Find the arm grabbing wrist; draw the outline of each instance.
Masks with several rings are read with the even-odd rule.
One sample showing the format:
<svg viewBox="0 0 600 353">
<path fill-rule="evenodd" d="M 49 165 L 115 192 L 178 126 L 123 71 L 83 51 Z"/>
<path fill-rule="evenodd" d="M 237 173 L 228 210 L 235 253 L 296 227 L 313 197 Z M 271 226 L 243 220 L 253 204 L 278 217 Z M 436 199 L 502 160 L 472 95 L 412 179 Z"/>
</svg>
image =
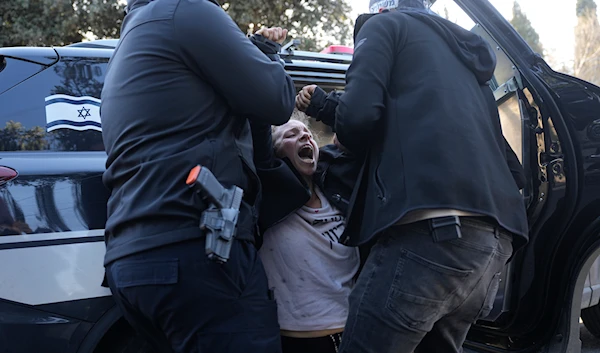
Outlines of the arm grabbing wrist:
<svg viewBox="0 0 600 353">
<path fill-rule="evenodd" d="M 254 34 L 250 36 L 250 41 L 268 57 L 273 61 L 278 62 L 282 61 L 278 55 L 281 49 L 281 44 L 274 41 L 268 39 L 260 34 Z"/>
<path fill-rule="evenodd" d="M 306 114 L 314 118 L 318 121 L 321 121 L 332 128 L 335 126 L 335 116 L 336 110 L 341 94 L 340 92 L 333 91 L 328 94 L 319 87 L 316 87 L 312 96 L 310 104 L 306 110 Z"/>
</svg>

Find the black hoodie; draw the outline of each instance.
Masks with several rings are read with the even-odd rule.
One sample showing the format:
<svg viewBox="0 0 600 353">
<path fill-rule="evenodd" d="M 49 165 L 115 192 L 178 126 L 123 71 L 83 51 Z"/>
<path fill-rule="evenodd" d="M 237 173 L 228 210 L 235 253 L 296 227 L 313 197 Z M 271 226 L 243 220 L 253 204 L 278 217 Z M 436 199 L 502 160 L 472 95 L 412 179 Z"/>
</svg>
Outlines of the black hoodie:
<svg viewBox="0 0 600 353">
<path fill-rule="evenodd" d="M 347 244 L 363 244 L 398 221 L 410 211 L 427 209 L 456 209 L 488 216 L 516 235 L 517 247 L 525 243 L 528 231 L 524 202 L 506 161 L 506 151 L 497 109 L 490 109 L 491 90 L 486 84 L 493 76 L 496 60 L 494 53 L 482 38 L 440 17 L 422 11 L 402 10 L 378 14 L 369 18 L 357 33 L 353 61 L 346 75 L 347 83 L 344 94 L 340 96 L 335 116 L 335 128 L 339 141 L 357 155 L 366 155 L 366 162 L 350 201 L 350 215 L 345 235 Z"/>
</svg>

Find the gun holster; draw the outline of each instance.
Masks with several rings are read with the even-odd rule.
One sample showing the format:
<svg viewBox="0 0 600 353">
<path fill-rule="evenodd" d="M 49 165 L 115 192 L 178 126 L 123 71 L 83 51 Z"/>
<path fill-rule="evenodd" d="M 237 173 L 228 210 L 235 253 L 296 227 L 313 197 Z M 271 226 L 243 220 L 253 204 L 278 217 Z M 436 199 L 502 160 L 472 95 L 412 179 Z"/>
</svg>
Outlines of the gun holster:
<svg viewBox="0 0 600 353">
<path fill-rule="evenodd" d="M 206 255 L 211 259 L 219 263 L 225 263 L 229 258 L 231 247 L 236 234 L 239 211 L 244 193 L 242 189 L 236 186 L 229 188 L 225 188 L 215 177 L 208 168 L 198 165 L 191 170 L 186 181 L 187 185 L 198 193 L 200 193 L 209 206 L 201 214 L 199 227 L 206 233 L 205 246 Z"/>
</svg>

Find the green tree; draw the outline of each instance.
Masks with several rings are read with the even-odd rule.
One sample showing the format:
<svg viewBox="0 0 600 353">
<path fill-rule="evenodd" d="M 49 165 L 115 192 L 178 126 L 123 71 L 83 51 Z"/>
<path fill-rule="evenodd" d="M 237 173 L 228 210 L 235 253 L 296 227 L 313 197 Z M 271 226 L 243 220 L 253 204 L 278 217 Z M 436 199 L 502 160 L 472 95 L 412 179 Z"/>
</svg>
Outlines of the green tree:
<svg viewBox="0 0 600 353">
<path fill-rule="evenodd" d="M 597 6 L 594 0 L 578 0 L 576 4 L 576 13 L 578 17 L 585 16 L 589 12 L 594 12 L 597 10 Z"/>
<path fill-rule="evenodd" d="M 37 150 L 45 150 L 47 147 L 47 142 L 45 139 L 45 131 L 42 127 L 35 126 L 29 130 L 23 127 L 21 123 L 10 120 L 6 123 L 4 128 L 0 128 L 0 151 Z"/>
<path fill-rule="evenodd" d="M 333 42 L 345 44 L 349 42 L 350 36 L 351 20 L 349 16 L 351 9 L 346 0 L 221 0 L 223 7 L 244 32 L 256 30 L 262 26 L 279 26 L 288 28 L 290 37 L 302 39 L 301 49 L 308 50 L 317 50 Z M 325 37 L 331 37 L 329 41 Z"/>
<path fill-rule="evenodd" d="M 0 0 L 0 46 L 32 46 L 65 45 L 81 41 L 87 32 L 91 32 L 101 38 L 118 37 L 124 12 L 124 5 L 117 0 Z"/>
<path fill-rule="evenodd" d="M 576 12 L 578 16 L 578 22 L 575 29 L 574 75 L 600 86 L 600 26 L 597 15 L 597 8 L 596 3 L 592 0 L 578 0 L 576 6 Z"/>
<path fill-rule="evenodd" d="M 510 22 L 517 31 L 524 39 L 533 50 L 535 52 L 543 56 L 544 52 L 543 47 L 539 39 L 539 35 L 538 34 L 533 27 L 530 21 L 527 17 L 523 12 L 520 6 L 517 1 L 514 1 L 513 6 L 513 17 Z"/>
<path fill-rule="evenodd" d="M 89 32 L 99 38 L 119 38 L 125 3 L 118 0 L 0 0 L 0 46 L 32 46 L 65 45 L 82 41 Z M 223 7 L 244 32 L 254 31 L 263 26 L 281 26 L 290 29 L 290 37 L 302 39 L 301 49 L 315 50 L 334 43 L 348 44 L 350 37 L 352 21 L 348 16 L 351 9 L 346 0 L 221 0 Z"/>
<path fill-rule="evenodd" d="M 78 0 L 73 2 L 76 9 L 79 15 L 83 20 L 80 24 L 80 30 L 84 32 L 92 32 L 97 38 L 119 38 L 122 21 L 124 16 L 125 4 L 117 0 Z"/>
</svg>

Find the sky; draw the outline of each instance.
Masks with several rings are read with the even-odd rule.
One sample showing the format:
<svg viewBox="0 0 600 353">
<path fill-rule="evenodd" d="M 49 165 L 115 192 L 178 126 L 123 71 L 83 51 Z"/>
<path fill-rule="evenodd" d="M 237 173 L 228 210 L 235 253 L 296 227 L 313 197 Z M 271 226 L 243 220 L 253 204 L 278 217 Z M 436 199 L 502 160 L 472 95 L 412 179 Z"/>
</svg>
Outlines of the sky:
<svg viewBox="0 0 600 353">
<path fill-rule="evenodd" d="M 534 28 L 540 36 L 540 40 L 545 49 L 548 54 L 546 58 L 550 65 L 557 66 L 564 63 L 568 66 L 572 65 L 574 46 L 574 29 L 577 22 L 575 11 L 575 6 L 576 0 L 518 0 L 522 10 L 530 20 Z M 503 16 L 509 20 L 512 18 L 512 12 L 513 0 L 489 0 Z M 353 19 L 359 14 L 368 11 L 368 6 L 369 0 L 347 0 L 353 9 Z M 437 0 L 441 3 L 453 3 L 453 0 Z"/>
</svg>

